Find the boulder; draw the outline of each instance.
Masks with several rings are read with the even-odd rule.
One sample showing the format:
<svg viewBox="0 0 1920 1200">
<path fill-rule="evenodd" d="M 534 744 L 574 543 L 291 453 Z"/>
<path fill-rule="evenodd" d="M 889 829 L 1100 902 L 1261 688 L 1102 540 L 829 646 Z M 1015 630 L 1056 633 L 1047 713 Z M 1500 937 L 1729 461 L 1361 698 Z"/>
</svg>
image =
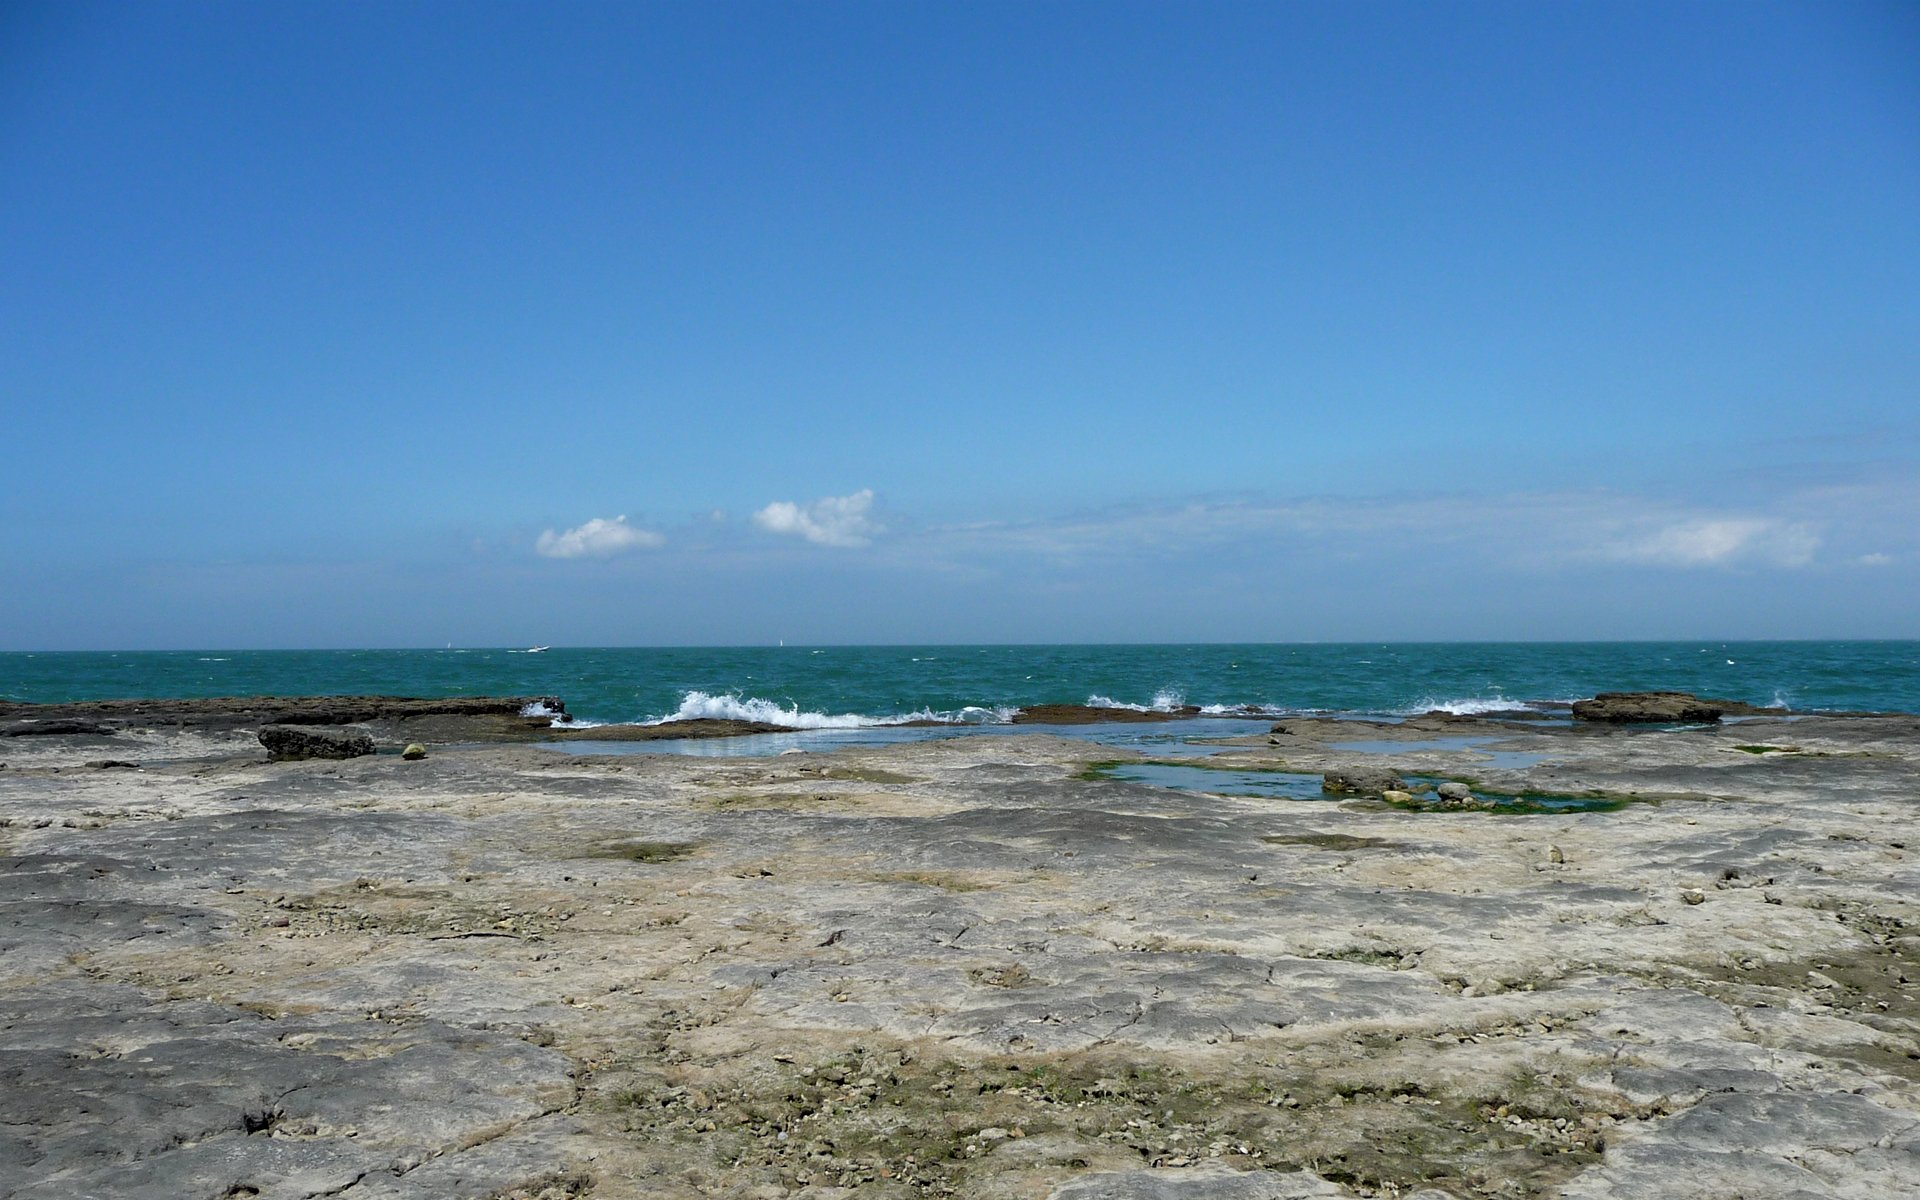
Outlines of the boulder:
<svg viewBox="0 0 1920 1200">
<path fill-rule="evenodd" d="M 1439 785 L 1436 791 L 1437 796 L 1444 802 L 1455 803 L 1463 803 L 1470 802 L 1473 798 L 1471 790 L 1466 784 L 1449 781 Z"/>
<path fill-rule="evenodd" d="M 1367 794 L 1378 795 L 1387 791 L 1402 790 L 1404 781 L 1395 773 L 1383 768 L 1353 767 L 1328 771 L 1323 774 L 1322 791 L 1337 794 Z"/>
<path fill-rule="evenodd" d="M 1716 723 L 1727 709 L 1723 702 L 1702 699 L 1690 693 L 1667 691 L 1644 692 L 1603 692 L 1590 699 L 1574 702 L 1571 713 L 1578 720 L 1612 723 Z"/>
<path fill-rule="evenodd" d="M 427 755 L 426 747 L 418 743 L 409 743 L 402 751 L 402 758 L 411 761 L 424 759 Z"/>
<path fill-rule="evenodd" d="M 367 730 L 348 726 L 270 725 L 259 730 L 258 739 L 275 761 L 310 759 L 346 759 L 375 753 L 373 738 Z"/>
</svg>

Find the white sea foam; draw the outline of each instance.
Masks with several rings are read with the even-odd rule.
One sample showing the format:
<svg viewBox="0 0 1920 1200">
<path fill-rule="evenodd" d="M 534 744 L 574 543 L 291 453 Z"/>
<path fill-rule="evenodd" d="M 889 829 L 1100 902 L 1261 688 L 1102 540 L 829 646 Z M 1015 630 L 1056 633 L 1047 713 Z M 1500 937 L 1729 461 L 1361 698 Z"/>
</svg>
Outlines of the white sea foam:
<svg viewBox="0 0 1920 1200">
<path fill-rule="evenodd" d="M 921 719 L 926 718 L 951 721 L 963 724 L 1002 724 L 1011 722 L 1018 709 L 1011 706 L 986 707 L 969 705 L 951 713 L 930 713 L 925 710 L 909 719 Z"/>
<path fill-rule="evenodd" d="M 943 711 L 926 708 L 904 714 L 878 715 L 855 713 L 829 714 L 771 700 L 732 693 L 719 695 L 693 690 L 685 694 L 676 712 L 644 723 L 655 724 L 681 720 L 712 719 L 750 721 L 802 729 L 846 729 L 896 725 L 924 721 L 959 724 L 994 724 L 1010 722 L 1017 709 L 1009 707 L 966 706 L 958 710 Z"/>
<path fill-rule="evenodd" d="M 812 711 L 802 711 L 795 705 L 782 705 L 775 701 L 732 694 L 715 695 L 701 691 L 692 691 L 685 694 L 678 709 L 673 713 L 649 722 L 655 724 L 669 721 L 707 719 L 749 721 L 806 729 L 855 728 L 879 723 L 876 719 L 853 713 L 835 715 Z"/>
<path fill-rule="evenodd" d="M 1300 714 L 1303 710 L 1260 704 L 1209 704 L 1200 706 L 1200 711 L 1203 715 L 1219 716 L 1280 717 Z"/>
<path fill-rule="evenodd" d="M 1139 712 L 1170 712 L 1185 706 L 1184 694 L 1168 687 L 1155 692 L 1149 704 L 1145 705 L 1121 701 L 1102 694 L 1090 694 L 1086 701 L 1087 707 L 1122 709 Z"/>
<path fill-rule="evenodd" d="M 1397 710 L 1398 715 L 1419 715 L 1429 712 L 1436 711 L 1465 716 L 1512 710 L 1535 710 L 1540 708 L 1540 703 L 1511 699 L 1497 692 L 1493 696 L 1441 699 L 1430 696 L 1405 709 Z"/>
<path fill-rule="evenodd" d="M 560 710 L 552 708 L 543 701 L 534 701 L 523 706 L 519 714 L 524 717 L 557 717 L 562 715 Z"/>
</svg>

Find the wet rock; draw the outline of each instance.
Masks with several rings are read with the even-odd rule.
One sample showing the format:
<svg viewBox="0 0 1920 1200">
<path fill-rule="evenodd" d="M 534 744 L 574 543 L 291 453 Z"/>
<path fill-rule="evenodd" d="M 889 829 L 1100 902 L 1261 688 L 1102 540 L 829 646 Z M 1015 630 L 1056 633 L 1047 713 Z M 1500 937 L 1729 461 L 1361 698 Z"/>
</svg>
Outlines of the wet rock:
<svg viewBox="0 0 1920 1200">
<path fill-rule="evenodd" d="M 315 759 L 345 759 L 374 754 L 375 748 L 371 734 L 362 729 L 321 726 L 293 726 L 273 725 L 259 730 L 258 739 L 275 761 Z"/>
<path fill-rule="evenodd" d="M 1444 802 L 1453 803 L 1467 803 L 1472 801 L 1474 797 L 1470 788 L 1464 783 L 1451 781 L 1440 784 L 1436 790 L 1437 797 Z"/>
<path fill-rule="evenodd" d="M 1035 724 L 1078 725 L 1100 723 L 1145 723 L 1189 719 L 1200 715 L 1200 707 L 1190 705 L 1167 709 L 1138 709 L 1066 704 L 1033 705 L 1019 710 L 1012 718 L 1012 724 Z"/>
<path fill-rule="evenodd" d="M 1381 768 L 1352 767 L 1328 771 L 1323 774 L 1322 785 L 1324 791 L 1337 794 L 1368 794 L 1377 795 L 1390 791 L 1399 791 L 1403 789 L 1403 779 L 1393 771 Z"/>
<path fill-rule="evenodd" d="M 410 743 L 402 751 L 402 758 L 411 761 L 421 760 L 427 757 L 427 749 L 419 743 Z"/>
<path fill-rule="evenodd" d="M 1590 699 L 1574 702 L 1571 713 L 1578 720 L 1609 723 L 1716 723 L 1727 710 L 1726 702 L 1702 699 L 1690 693 L 1671 691 L 1603 692 Z"/>
<path fill-rule="evenodd" d="M 568 729 L 554 729 L 543 736 L 556 740 L 621 741 L 685 740 L 729 737 L 769 733 L 790 732 L 792 727 L 764 722 L 719 718 L 694 718 L 647 725 L 631 724 L 615 724 Z"/>
<path fill-rule="evenodd" d="M 66 718 L 53 718 L 17 721 L 0 728 L 0 736 L 18 737 L 23 736 L 111 736 L 114 730 L 96 721 Z"/>
</svg>

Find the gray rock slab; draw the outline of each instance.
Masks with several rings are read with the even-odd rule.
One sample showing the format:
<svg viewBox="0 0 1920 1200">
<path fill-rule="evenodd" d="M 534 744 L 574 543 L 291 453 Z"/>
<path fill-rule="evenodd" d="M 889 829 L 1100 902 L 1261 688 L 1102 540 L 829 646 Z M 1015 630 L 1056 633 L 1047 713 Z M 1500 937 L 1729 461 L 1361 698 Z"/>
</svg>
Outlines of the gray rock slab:
<svg viewBox="0 0 1920 1200">
<path fill-rule="evenodd" d="M 402 1024 L 294 1017 L 275 1020 L 232 1006 L 170 1002 L 129 989 L 93 989 L 71 982 L 9 992 L 0 1020 L 0 1126 L 8 1132 L 3 1154 L 12 1167 L 0 1195 L 223 1196 L 251 1186 L 264 1194 L 300 1197 L 338 1192 L 372 1170 L 402 1170 L 551 1112 L 572 1101 L 572 1064 L 563 1056 L 509 1036 L 421 1021 Z"/>
<path fill-rule="evenodd" d="M 1091 1174 L 1060 1185 L 1048 1193 L 1048 1200 L 1318 1200 L 1353 1196 L 1352 1192 L 1308 1172 L 1242 1171 L 1217 1166 L 1204 1166 L 1182 1169 L 1152 1169 Z"/>
</svg>

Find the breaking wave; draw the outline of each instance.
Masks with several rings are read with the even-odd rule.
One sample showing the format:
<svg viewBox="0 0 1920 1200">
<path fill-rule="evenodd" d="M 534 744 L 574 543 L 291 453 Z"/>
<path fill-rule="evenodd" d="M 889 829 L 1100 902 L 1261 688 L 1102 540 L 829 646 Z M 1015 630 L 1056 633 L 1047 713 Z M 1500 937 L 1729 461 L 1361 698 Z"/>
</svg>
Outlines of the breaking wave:
<svg viewBox="0 0 1920 1200">
<path fill-rule="evenodd" d="M 904 714 L 874 715 L 855 713 L 828 714 L 757 697 L 691 691 L 685 694 L 677 711 L 643 722 L 649 724 L 702 719 L 749 721 L 801 729 L 850 729 L 924 722 L 952 724 L 997 724 L 1010 722 L 1018 709 L 1010 707 L 965 706 L 957 710 L 938 711 L 927 708 Z"/>
<path fill-rule="evenodd" d="M 1233 717 L 1240 716 L 1264 718 L 1269 717 L 1296 716 L 1319 710 L 1289 708 L 1265 704 L 1209 704 L 1200 706 L 1201 714 L 1207 716 L 1222 716 Z"/>
<path fill-rule="evenodd" d="M 1464 716 L 1471 716 L 1497 712 L 1522 710 L 1541 711 L 1571 702 L 1551 702 L 1515 700 L 1496 692 L 1490 697 L 1474 697 L 1442 699 L 1429 696 L 1406 708 L 1397 711 L 1397 715 L 1413 716 L 1435 711 Z"/>
<path fill-rule="evenodd" d="M 1121 701 L 1099 693 L 1089 695 L 1085 703 L 1088 707 L 1121 709 L 1139 712 L 1172 712 L 1186 705 L 1184 694 L 1177 690 L 1164 688 L 1155 693 L 1149 703 L 1145 705 Z"/>
<path fill-rule="evenodd" d="M 994 725 L 1011 723 L 1021 707 L 972 705 L 946 710 L 923 707 L 915 711 L 879 714 L 852 712 L 833 713 L 740 693 L 714 693 L 696 690 L 684 693 L 678 707 L 671 712 L 647 718 L 640 723 L 653 724 L 693 720 L 729 720 L 760 723 L 804 730 L 857 729 L 915 724 Z M 1512 699 L 1497 692 L 1492 695 L 1454 698 L 1427 697 L 1402 708 L 1376 711 L 1380 717 L 1408 717 L 1436 711 L 1465 716 L 1517 710 L 1547 711 L 1564 707 L 1567 701 L 1528 701 Z M 1258 703 L 1210 703 L 1197 706 L 1200 716 L 1257 719 L 1334 714 L 1336 710 Z M 1086 707 L 1172 714 L 1188 706 L 1182 691 L 1163 687 L 1144 705 L 1096 692 L 1085 697 Z"/>
</svg>

